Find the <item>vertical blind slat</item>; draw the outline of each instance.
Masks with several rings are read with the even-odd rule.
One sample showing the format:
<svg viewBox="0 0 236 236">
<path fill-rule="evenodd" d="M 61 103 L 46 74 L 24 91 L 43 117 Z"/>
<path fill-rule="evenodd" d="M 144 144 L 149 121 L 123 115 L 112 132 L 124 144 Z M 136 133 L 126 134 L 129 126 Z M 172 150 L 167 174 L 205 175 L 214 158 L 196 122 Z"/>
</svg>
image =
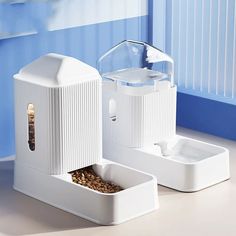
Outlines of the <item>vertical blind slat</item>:
<svg viewBox="0 0 236 236">
<path fill-rule="evenodd" d="M 166 38 L 166 48 L 171 48 L 171 54 L 175 62 L 175 81 L 178 86 L 184 90 L 190 90 L 221 97 L 232 98 L 236 98 L 236 75 L 235 70 L 236 62 L 235 58 L 236 50 L 236 5 L 234 0 L 175 0 L 171 0 L 171 14 L 167 12 L 170 10 L 166 9 L 166 16 L 171 15 L 171 19 L 170 24 L 166 24 L 166 33 L 171 32 L 170 39 Z M 166 36 L 170 35 L 167 33 Z"/>
<path fill-rule="evenodd" d="M 232 62 L 233 60 L 232 65 L 233 65 L 232 74 L 232 97 L 233 99 L 236 95 L 236 81 L 235 77 L 236 75 L 235 70 L 236 62 L 235 58 L 236 50 L 236 4 L 234 1 L 234 17 L 233 30 L 234 28 L 233 33 L 233 57 Z"/>
</svg>

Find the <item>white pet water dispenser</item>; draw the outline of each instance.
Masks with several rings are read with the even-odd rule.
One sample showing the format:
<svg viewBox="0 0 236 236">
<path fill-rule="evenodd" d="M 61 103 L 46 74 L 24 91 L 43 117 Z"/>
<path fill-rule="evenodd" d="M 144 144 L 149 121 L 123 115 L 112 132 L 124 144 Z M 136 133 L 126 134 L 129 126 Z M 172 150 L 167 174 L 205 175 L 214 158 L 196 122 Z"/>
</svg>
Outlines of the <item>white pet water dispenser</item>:
<svg viewBox="0 0 236 236">
<path fill-rule="evenodd" d="M 128 41 L 124 41 L 110 50 L 101 57 L 98 62 L 98 69 L 103 78 L 103 147 L 104 157 L 109 159 L 152 174 L 156 176 L 159 184 L 181 191 L 190 192 L 197 191 L 225 180 L 230 177 L 229 170 L 229 152 L 224 148 L 189 138 L 176 135 L 176 96 L 177 90 L 173 80 L 173 72 L 174 70 L 172 58 L 156 48 L 145 43 L 133 41 Z"/>
<path fill-rule="evenodd" d="M 97 223 L 106 225 L 117 224 L 152 211 L 158 207 L 157 184 L 155 177 L 110 161 L 102 159 L 102 115 L 101 78 L 97 70 L 73 58 L 55 54 L 49 54 L 36 60 L 22 69 L 14 76 L 15 88 L 15 119 L 16 141 L 16 153 L 14 183 L 15 189 L 52 205 Z M 122 191 L 111 193 L 100 192 L 73 182 L 70 172 L 90 165 L 97 174 L 106 181 L 110 181 L 122 187 Z"/>
</svg>

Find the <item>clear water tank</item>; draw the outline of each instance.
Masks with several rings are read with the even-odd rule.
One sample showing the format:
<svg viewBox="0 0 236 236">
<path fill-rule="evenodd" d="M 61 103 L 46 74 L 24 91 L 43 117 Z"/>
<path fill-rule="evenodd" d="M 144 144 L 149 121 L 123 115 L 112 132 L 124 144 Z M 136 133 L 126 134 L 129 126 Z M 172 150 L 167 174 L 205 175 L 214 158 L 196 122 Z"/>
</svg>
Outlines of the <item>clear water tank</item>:
<svg viewBox="0 0 236 236">
<path fill-rule="evenodd" d="M 173 59 L 164 53 L 160 50 L 150 45 L 143 42 L 134 41 L 126 40 L 112 48 L 101 57 L 98 62 L 98 69 L 104 80 L 108 80 L 119 83 L 123 85 L 131 86 L 135 87 L 148 86 L 153 86 L 160 81 L 169 81 L 171 88 L 173 85 Z"/>
</svg>

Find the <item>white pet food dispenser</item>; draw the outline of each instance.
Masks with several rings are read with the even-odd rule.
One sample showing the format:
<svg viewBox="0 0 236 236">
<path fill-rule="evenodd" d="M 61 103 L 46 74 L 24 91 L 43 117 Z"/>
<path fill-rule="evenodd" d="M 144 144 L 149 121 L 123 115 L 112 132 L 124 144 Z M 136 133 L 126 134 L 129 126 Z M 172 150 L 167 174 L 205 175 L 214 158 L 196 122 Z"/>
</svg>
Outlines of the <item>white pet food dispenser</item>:
<svg viewBox="0 0 236 236">
<path fill-rule="evenodd" d="M 154 47 L 142 42 L 132 41 L 128 40 L 122 42 L 110 50 L 101 57 L 98 62 L 98 69 L 103 78 L 103 145 L 104 157 L 155 175 L 159 184 L 181 191 L 188 192 L 197 191 L 230 178 L 229 169 L 229 155 L 228 150 L 222 147 L 210 144 L 189 138 L 176 135 L 176 95 L 177 91 L 173 81 L 173 60 L 161 51 Z"/>
<path fill-rule="evenodd" d="M 14 185 L 15 189 L 52 205 L 97 223 L 105 225 L 117 224 L 152 211 L 158 207 L 157 184 L 155 177 L 110 161 L 102 159 L 102 135 L 101 98 L 101 78 L 97 70 L 73 58 L 55 54 L 49 54 L 36 60 L 22 69 L 14 76 L 15 86 L 15 118 L 16 140 L 16 152 Z M 72 182 L 71 176 L 68 172 L 85 167 L 92 165 L 95 172 L 105 180 L 113 182 L 121 186 L 124 190 L 114 193 L 102 193 Z"/>
</svg>

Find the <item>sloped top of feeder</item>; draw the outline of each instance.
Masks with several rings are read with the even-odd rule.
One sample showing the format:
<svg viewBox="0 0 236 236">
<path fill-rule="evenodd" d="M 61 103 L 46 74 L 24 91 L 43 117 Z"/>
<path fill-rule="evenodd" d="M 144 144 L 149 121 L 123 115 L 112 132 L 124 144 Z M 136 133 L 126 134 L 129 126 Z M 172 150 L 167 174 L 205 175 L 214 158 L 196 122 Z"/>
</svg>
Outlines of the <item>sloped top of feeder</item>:
<svg viewBox="0 0 236 236">
<path fill-rule="evenodd" d="M 173 60 L 171 57 L 160 50 L 146 43 L 137 41 L 130 40 L 126 40 L 115 46 L 106 52 L 98 61 L 98 69 L 103 78 L 112 81 L 120 82 L 123 84 L 130 86 L 134 86 L 153 85 L 154 81 L 163 79 L 168 80 L 173 84 Z"/>
<path fill-rule="evenodd" d="M 63 86 L 73 84 L 80 83 L 85 81 L 92 80 L 99 77 L 98 71 L 94 68 L 74 58 L 57 54 L 51 53 L 46 55 L 45 55 L 34 61 L 21 69 L 19 73 L 14 76 L 15 79 L 19 79 L 30 83 L 37 84 L 42 86 L 51 87 Z"/>
</svg>

